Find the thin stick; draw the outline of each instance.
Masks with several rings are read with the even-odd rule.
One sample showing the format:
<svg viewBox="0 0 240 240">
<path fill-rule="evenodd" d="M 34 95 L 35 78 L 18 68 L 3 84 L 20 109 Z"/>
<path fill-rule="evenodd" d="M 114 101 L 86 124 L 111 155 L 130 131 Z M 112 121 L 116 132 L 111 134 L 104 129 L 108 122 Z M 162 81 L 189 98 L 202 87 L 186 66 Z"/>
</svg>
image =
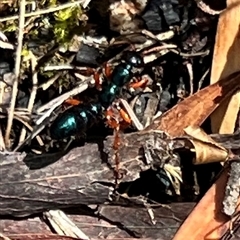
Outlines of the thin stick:
<svg viewBox="0 0 240 240">
<path fill-rule="evenodd" d="M 7 42 L 0 40 L 0 48 L 14 50 L 14 45 L 8 42 Z"/>
<path fill-rule="evenodd" d="M 51 107 L 55 106 L 55 108 L 54 109 L 59 106 L 66 100 L 78 94 L 79 94 L 87 89 L 90 81 L 94 78 L 90 77 L 84 80 L 77 86 L 73 89 L 63 94 L 52 100 L 46 104 L 40 107 L 36 110 L 36 113 L 39 114 L 46 110 L 51 108 Z M 38 124 L 40 124 L 39 122 Z"/>
<path fill-rule="evenodd" d="M 72 66 L 72 65 L 65 63 L 67 64 L 59 65 L 51 65 L 44 67 L 43 68 L 44 73 L 46 71 L 57 71 L 70 70 L 74 70 L 87 71 L 88 68 L 86 67 Z"/>
<path fill-rule="evenodd" d="M 199 81 L 198 86 L 198 90 L 200 90 L 202 86 L 203 82 L 205 79 L 207 75 L 210 71 L 210 68 L 208 68 Z"/>
<path fill-rule="evenodd" d="M 18 44 L 16 52 L 15 72 L 15 78 L 13 84 L 12 91 L 12 95 L 10 105 L 6 130 L 5 139 L 5 143 L 7 148 L 10 148 L 11 143 L 10 142 L 10 133 L 12 126 L 13 121 L 14 111 L 16 100 L 18 89 L 18 83 L 20 71 L 21 57 L 22 48 L 23 42 L 24 29 L 25 17 L 25 0 L 21 0 L 20 3 L 19 23 L 18 40 Z"/>
<path fill-rule="evenodd" d="M 33 53 L 31 53 L 31 63 L 32 77 L 32 81 L 33 85 L 29 100 L 27 109 L 31 115 L 33 108 L 34 104 L 37 93 L 38 85 L 37 71 L 35 71 L 35 70 L 37 63 L 36 57 L 35 57 Z M 19 144 L 24 141 L 26 134 L 26 128 L 23 127 L 21 132 L 19 140 Z"/>
<path fill-rule="evenodd" d="M 192 95 L 194 90 L 194 88 L 193 84 L 194 86 L 193 81 L 193 69 L 192 64 L 188 62 L 186 65 L 187 71 L 188 69 L 189 77 L 190 91 L 190 95 Z"/>
<path fill-rule="evenodd" d="M 142 30 L 141 33 L 145 35 L 152 39 L 156 40 L 157 41 L 163 41 L 168 40 L 174 37 L 175 35 L 174 31 L 172 30 L 167 31 L 159 34 L 155 35 L 150 32 L 146 30 Z"/>
<path fill-rule="evenodd" d="M 75 69 L 75 67 L 68 64 L 63 64 L 65 65 L 53 65 L 47 66 L 43 68 L 43 71 L 58 71 L 67 70 L 71 70 Z M 86 68 L 85 69 L 86 71 Z"/>
<path fill-rule="evenodd" d="M 56 108 L 60 105 L 67 99 L 86 90 L 88 87 L 88 82 L 93 78 L 88 78 L 88 79 L 81 83 L 77 87 L 70 91 L 54 99 L 50 102 L 41 107 L 37 110 L 37 113 L 40 113 L 46 109 L 49 109 L 36 121 L 37 129 L 38 130 L 33 130 L 33 132 L 20 144 L 14 149 L 15 152 L 18 151 L 27 143 L 32 139 L 35 137 L 45 128 L 46 124 L 46 123 L 43 122 L 51 115 L 55 108 Z"/>
<path fill-rule="evenodd" d="M 6 84 L 2 81 L 0 81 L 0 104 L 2 104 L 3 100 L 4 92 L 4 88 L 5 90 Z M 4 151 L 6 149 L 4 141 L 4 136 L 3 138 L 2 129 L 0 125 L 0 151 Z"/>
<path fill-rule="evenodd" d="M 143 130 L 144 127 L 143 126 L 140 122 L 139 120 L 130 106 L 127 101 L 121 98 L 120 101 L 124 107 L 131 119 L 133 123 L 137 129 L 138 130 L 140 131 Z"/>
<path fill-rule="evenodd" d="M 91 1 L 92 0 L 85 0 L 83 4 L 82 3 L 83 8 L 86 8 L 89 4 Z"/>
<path fill-rule="evenodd" d="M 76 226 L 74 222 L 72 222 L 64 212 L 60 210 L 51 210 L 49 211 L 44 213 L 44 217 L 48 220 L 53 228 L 59 235 L 63 235 L 81 239 L 85 240 L 89 240 L 90 238 L 80 229 Z"/>
<path fill-rule="evenodd" d="M 0 152 L 4 151 L 6 149 L 3 136 L 1 127 L 0 130 Z"/>
<path fill-rule="evenodd" d="M 14 114 L 14 119 L 15 119 L 22 123 L 28 130 L 32 132 L 33 130 L 33 129 L 29 124 L 19 117 L 15 115 Z M 44 144 L 44 143 L 40 136 L 36 136 L 36 138 L 40 146 L 43 146 Z"/>
<path fill-rule="evenodd" d="M 79 0 L 77 1 L 60 5 L 56 7 L 49 8 L 40 10 L 35 12 L 26 13 L 25 16 L 26 17 L 30 17 L 35 16 L 39 17 L 44 14 L 47 14 L 53 12 L 62 10 L 73 6 L 79 4 L 83 3 L 84 5 L 85 0 Z M 19 15 L 15 15 L 13 16 L 2 18 L 0 18 L 0 22 L 4 22 L 18 19 L 19 17 Z"/>
<path fill-rule="evenodd" d="M 1 233 L 0 234 L 0 239 L 5 240 L 11 240 L 11 239 L 5 236 Z"/>
<path fill-rule="evenodd" d="M 59 77 L 63 76 L 63 74 L 64 73 L 60 72 L 58 73 L 57 73 L 45 83 L 41 84 L 39 87 L 40 89 L 41 87 L 44 91 L 48 89 Z M 71 55 L 73 56 L 69 57 L 66 63 L 66 64 L 70 64 L 74 58 L 75 56 L 76 55 Z"/>
<path fill-rule="evenodd" d="M 157 46 L 147 50 L 143 51 L 143 55 L 144 55 L 155 52 L 159 52 L 163 50 L 168 49 L 177 48 L 177 45 L 173 44 L 167 44 L 165 45 Z"/>
<path fill-rule="evenodd" d="M 183 57 L 194 57 L 201 56 L 205 56 L 209 55 L 210 51 L 208 50 L 202 52 L 192 53 L 185 53 L 179 52 L 179 51 L 174 49 L 170 49 L 170 51 Z"/>
</svg>

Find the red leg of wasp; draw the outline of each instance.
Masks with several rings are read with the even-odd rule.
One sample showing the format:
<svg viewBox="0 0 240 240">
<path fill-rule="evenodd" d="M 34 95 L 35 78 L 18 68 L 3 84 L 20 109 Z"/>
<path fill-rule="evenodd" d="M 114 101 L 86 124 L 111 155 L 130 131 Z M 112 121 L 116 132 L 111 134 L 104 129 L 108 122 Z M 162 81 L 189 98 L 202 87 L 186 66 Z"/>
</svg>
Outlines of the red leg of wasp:
<svg viewBox="0 0 240 240">
<path fill-rule="evenodd" d="M 95 87 L 99 90 L 101 90 L 102 81 L 101 78 L 101 72 L 99 71 L 95 71 L 93 75 L 93 77 L 95 81 Z"/>
<path fill-rule="evenodd" d="M 104 65 L 104 73 L 107 79 L 110 79 L 112 74 L 112 69 L 106 62 Z"/>
<path fill-rule="evenodd" d="M 120 140 L 119 132 L 120 130 L 120 126 L 119 124 L 115 130 L 114 128 L 114 142 L 113 147 L 114 151 L 115 167 L 114 176 L 115 174 L 115 185 L 117 188 L 118 184 L 118 179 L 120 178 L 119 169 L 120 159 L 119 154 Z"/>
<path fill-rule="evenodd" d="M 109 126 L 114 129 L 116 129 L 120 123 L 120 129 L 123 129 L 129 126 L 132 122 L 132 121 L 128 113 L 122 108 L 121 108 L 117 103 L 115 107 L 110 107 L 106 110 L 105 114 L 107 121 L 108 126 Z"/>
<path fill-rule="evenodd" d="M 68 99 L 64 101 L 64 104 L 66 104 L 75 106 L 80 104 L 81 102 L 81 101 L 76 99 L 70 98 L 72 99 Z"/>
<path fill-rule="evenodd" d="M 132 121 L 130 117 L 126 111 L 121 108 L 119 110 L 120 115 L 123 120 L 121 123 L 122 126 L 123 124 L 129 126 L 130 125 Z"/>
<path fill-rule="evenodd" d="M 95 71 L 93 74 L 93 75 L 95 82 L 95 87 L 99 90 L 101 90 L 102 82 L 102 70 L 97 70 L 99 71 Z M 106 64 L 108 63 L 104 64 L 104 74 L 107 79 L 110 79 L 112 73 L 112 69 Z"/>
<path fill-rule="evenodd" d="M 115 169 L 114 173 L 115 179 L 115 184 L 117 188 L 118 182 L 119 177 L 120 179 L 119 169 L 119 165 L 120 161 L 119 154 L 120 138 L 119 134 L 120 128 L 120 124 L 118 118 L 117 113 L 113 108 L 109 107 L 106 112 L 105 114 L 106 114 L 107 123 L 110 127 L 114 129 L 114 140 L 113 147 L 114 151 Z"/>
<path fill-rule="evenodd" d="M 110 107 L 106 110 L 105 114 L 107 121 L 107 125 L 112 128 L 115 129 L 118 127 L 119 121 L 118 123 L 116 112 L 114 112 L 114 109 Z"/>
<path fill-rule="evenodd" d="M 129 86 L 131 88 L 135 89 L 140 88 L 144 88 L 142 89 L 146 88 L 146 87 L 148 83 L 148 79 L 145 77 L 144 77 L 139 80 L 135 82 L 130 83 Z"/>
</svg>

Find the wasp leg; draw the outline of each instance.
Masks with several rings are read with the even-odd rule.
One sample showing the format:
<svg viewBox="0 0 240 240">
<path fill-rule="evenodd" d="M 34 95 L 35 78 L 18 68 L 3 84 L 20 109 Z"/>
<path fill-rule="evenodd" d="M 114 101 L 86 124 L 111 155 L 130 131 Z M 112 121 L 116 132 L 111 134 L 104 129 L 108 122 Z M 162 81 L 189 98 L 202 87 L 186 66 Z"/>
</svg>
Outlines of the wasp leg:
<svg viewBox="0 0 240 240">
<path fill-rule="evenodd" d="M 109 107 L 106 111 L 105 116 L 106 114 L 107 124 L 107 125 L 114 129 L 115 129 L 119 126 L 121 130 L 125 129 L 127 127 L 132 123 L 132 119 L 131 118 L 125 109 L 120 106 L 118 102 L 116 102 L 114 107 Z"/>
<path fill-rule="evenodd" d="M 96 70 L 98 71 L 94 71 L 93 76 L 94 80 L 94 84 L 97 90 L 101 91 L 102 89 L 102 82 L 103 82 L 102 78 L 102 74 L 101 70 Z"/>
<path fill-rule="evenodd" d="M 65 99 L 64 104 L 73 105 L 71 106 L 76 106 L 80 104 L 81 103 L 83 103 L 81 101 L 76 99 L 71 98 L 66 100 Z"/>
<path fill-rule="evenodd" d="M 115 186 L 117 189 L 118 184 L 118 180 L 121 178 L 121 174 L 119 172 L 119 167 L 120 161 L 119 150 L 121 142 L 120 135 L 120 128 L 121 126 L 119 117 L 120 117 L 118 110 L 111 106 L 111 107 L 108 108 L 105 113 L 107 121 L 107 125 L 112 128 L 114 129 L 114 140 L 113 145 L 114 153 L 115 167 L 114 171 L 115 181 Z"/>
<path fill-rule="evenodd" d="M 106 63 L 104 65 L 104 74 L 105 76 L 108 80 L 111 79 L 113 69 Z"/>
<path fill-rule="evenodd" d="M 107 122 L 107 124 L 110 128 L 115 129 L 118 127 L 119 123 L 119 116 L 117 116 L 117 112 L 116 109 L 112 108 L 114 107 L 110 107 L 106 110 L 105 114 Z"/>
<path fill-rule="evenodd" d="M 102 89 L 103 78 L 105 77 L 109 80 L 111 77 L 112 73 L 112 69 L 106 62 L 104 65 L 104 72 L 100 69 L 96 71 L 93 72 L 93 76 L 94 80 L 93 86 L 94 84 L 97 90 L 98 89 L 100 92 Z"/>
<path fill-rule="evenodd" d="M 118 110 L 123 121 L 124 121 L 128 124 L 131 124 L 132 122 L 132 121 L 129 115 L 123 108 L 119 107 Z"/>
<path fill-rule="evenodd" d="M 120 131 L 120 126 L 119 124 L 115 130 L 114 128 L 114 140 L 113 147 L 114 151 L 115 167 L 114 176 L 115 174 L 115 188 L 119 187 L 118 186 L 118 180 L 121 179 L 121 175 L 119 171 L 120 157 L 119 150 L 121 142 L 119 131 Z"/>
<path fill-rule="evenodd" d="M 140 88 L 145 89 L 149 81 L 147 77 L 142 77 L 141 79 L 138 78 L 134 78 L 138 81 L 135 81 L 129 84 L 129 88 L 134 90 L 135 89 Z"/>
</svg>

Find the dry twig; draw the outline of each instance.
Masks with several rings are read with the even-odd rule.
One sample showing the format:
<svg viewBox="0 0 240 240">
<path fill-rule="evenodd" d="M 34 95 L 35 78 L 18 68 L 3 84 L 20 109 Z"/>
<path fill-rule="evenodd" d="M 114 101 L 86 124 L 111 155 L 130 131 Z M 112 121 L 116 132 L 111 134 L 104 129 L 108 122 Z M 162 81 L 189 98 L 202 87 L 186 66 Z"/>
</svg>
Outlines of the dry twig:
<svg viewBox="0 0 240 240">
<path fill-rule="evenodd" d="M 44 90 L 48 89 L 58 78 L 63 76 L 63 73 L 61 72 L 59 72 L 56 74 L 45 83 L 44 83 L 39 86 L 39 88 L 42 88 Z M 74 55 L 73 55 L 67 60 L 66 64 L 70 64 L 74 58 L 76 56 Z"/>
<path fill-rule="evenodd" d="M 59 210 L 51 210 L 49 211 L 44 213 L 44 215 L 48 220 L 50 223 L 53 229 L 60 235 L 64 235 L 72 237 L 76 237 L 83 240 L 89 240 L 90 238 L 83 233 L 73 222 L 73 221 L 68 218 L 68 217 L 63 211 Z"/>
<path fill-rule="evenodd" d="M 0 239 L 5 240 L 12 240 L 10 238 L 5 236 L 1 233 L 0 234 Z"/>
<path fill-rule="evenodd" d="M 31 57 L 31 62 L 32 76 L 32 81 L 33 85 L 27 108 L 30 113 L 32 112 L 36 96 L 38 87 L 37 88 L 38 83 L 37 72 L 35 70 L 37 63 L 36 57 L 30 51 Z M 19 140 L 19 144 L 23 142 L 25 138 L 26 134 L 26 129 L 23 127 L 21 132 Z"/>
<path fill-rule="evenodd" d="M 10 138 L 10 133 L 12 126 L 13 121 L 15 104 L 18 91 L 18 82 L 20 73 L 21 57 L 22 48 L 23 42 L 24 29 L 25 17 L 25 0 L 22 0 L 20 3 L 19 23 L 18 42 L 18 44 L 16 52 L 15 72 L 15 78 L 13 83 L 12 92 L 12 96 L 10 104 L 10 110 L 9 108 L 8 118 L 5 136 L 5 143 L 7 148 L 9 148 L 11 147 Z"/>
<path fill-rule="evenodd" d="M 38 135 L 44 128 L 46 124 L 44 124 L 44 121 L 51 115 L 54 110 L 55 109 L 59 106 L 67 99 L 80 93 L 84 91 L 88 88 L 88 84 L 91 78 L 88 79 L 82 82 L 75 88 L 69 91 L 54 99 L 48 103 L 44 105 L 37 110 L 37 113 L 41 113 L 43 111 L 47 109 L 47 111 L 36 121 L 37 129 L 32 132 L 25 140 L 14 149 L 14 152 L 18 151 L 29 141 Z"/>
<path fill-rule="evenodd" d="M 192 64 L 188 62 L 186 65 L 186 67 L 188 71 L 189 75 L 190 89 L 190 95 L 192 95 L 194 91 L 193 80 L 194 80 L 193 73 L 193 69 Z"/>
<path fill-rule="evenodd" d="M 67 8 L 72 7 L 78 4 L 83 4 L 81 5 L 86 6 L 85 2 L 87 1 L 85 0 L 80 0 L 76 1 L 60 5 L 56 7 L 49 8 L 40 10 L 38 11 L 32 12 L 25 14 L 25 17 L 29 17 L 36 16 L 40 17 L 41 15 L 46 14 L 53 12 L 59 11 Z M 0 22 L 3 22 L 15 20 L 19 18 L 19 15 L 15 15 L 13 16 L 2 18 L 0 18 Z M 21 2 L 23 2 L 22 0 Z M 88 0 L 87 2 L 89 2 Z"/>
</svg>

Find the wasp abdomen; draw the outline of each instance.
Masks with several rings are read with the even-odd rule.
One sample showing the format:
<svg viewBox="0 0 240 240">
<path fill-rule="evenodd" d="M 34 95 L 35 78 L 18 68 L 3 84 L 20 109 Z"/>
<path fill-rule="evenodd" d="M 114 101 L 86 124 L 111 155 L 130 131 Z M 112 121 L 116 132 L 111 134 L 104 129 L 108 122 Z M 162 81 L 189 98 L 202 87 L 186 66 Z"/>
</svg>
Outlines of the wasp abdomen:
<svg viewBox="0 0 240 240">
<path fill-rule="evenodd" d="M 61 139 L 69 137 L 77 134 L 80 135 L 84 135 L 88 128 L 89 128 L 98 121 L 98 119 L 100 116 L 101 110 L 101 106 L 98 104 L 92 104 L 85 106 L 83 105 L 75 106 L 59 115 L 52 125 L 50 129 L 50 134 L 53 139 Z"/>
</svg>

